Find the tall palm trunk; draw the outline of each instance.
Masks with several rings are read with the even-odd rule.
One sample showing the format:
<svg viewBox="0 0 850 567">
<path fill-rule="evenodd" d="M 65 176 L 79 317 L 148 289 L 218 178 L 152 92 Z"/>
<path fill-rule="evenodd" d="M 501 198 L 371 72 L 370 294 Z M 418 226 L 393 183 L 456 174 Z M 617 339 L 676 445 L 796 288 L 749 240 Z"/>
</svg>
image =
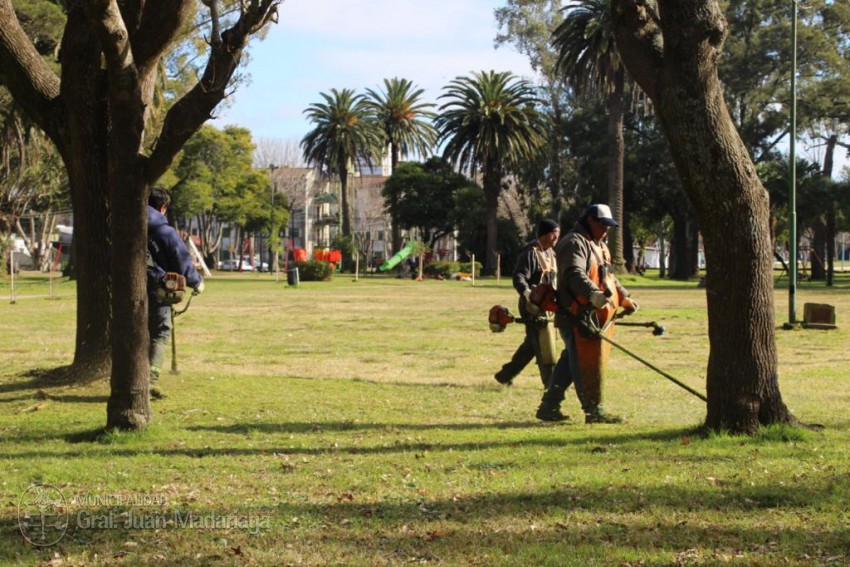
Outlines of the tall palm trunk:
<svg viewBox="0 0 850 567">
<path fill-rule="evenodd" d="M 829 200 L 826 218 L 826 286 L 834 286 L 835 239 L 836 241 L 836 211 L 837 205 L 834 198 Z M 827 141 L 827 148 L 825 154 L 823 173 L 824 177 L 832 180 L 832 174 L 834 163 L 834 154 L 838 139 L 837 135 L 832 134 Z"/>
<path fill-rule="evenodd" d="M 486 245 L 485 250 L 484 273 L 488 275 L 495 274 L 497 256 L 496 252 L 498 244 L 498 226 L 497 222 L 498 206 L 498 199 L 500 191 L 501 177 L 500 168 L 491 161 L 493 160 L 488 160 L 484 167 L 483 184 L 486 201 Z"/>
<path fill-rule="evenodd" d="M 616 273 L 622 274 L 627 272 L 623 247 L 623 198 L 625 150 L 624 133 L 625 99 L 625 86 L 624 70 L 621 68 L 614 72 L 613 88 L 607 100 L 608 120 L 607 132 L 608 146 L 608 199 L 614 219 L 618 222 L 618 227 L 613 227 L 608 231 L 609 246 L 612 256 L 612 263 Z"/>
<path fill-rule="evenodd" d="M 401 228 L 397 219 L 393 218 L 391 221 L 391 241 L 392 249 L 391 251 L 393 254 L 397 252 L 401 249 Z M 391 169 L 393 174 L 396 170 L 400 158 L 400 150 L 395 144 L 391 144 Z"/>
<path fill-rule="evenodd" d="M 340 182 L 340 195 L 341 217 L 341 232 L 344 237 L 350 237 L 352 233 L 351 217 L 350 202 L 348 190 L 348 166 L 346 160 L 340 160 L 338 167 Z"/>
</svg>

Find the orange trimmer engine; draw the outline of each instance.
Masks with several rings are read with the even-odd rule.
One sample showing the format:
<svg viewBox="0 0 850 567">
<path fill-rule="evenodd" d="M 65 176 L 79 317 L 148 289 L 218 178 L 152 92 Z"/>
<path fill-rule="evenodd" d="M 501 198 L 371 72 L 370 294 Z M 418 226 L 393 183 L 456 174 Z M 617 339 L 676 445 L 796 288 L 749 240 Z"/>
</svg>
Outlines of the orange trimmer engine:
<svg viewBox="0 0 850 567">
<path fill-rule="evenodd" d="M 492 332 L 503 332 L 508 324 L 515 322 L 515 318 L 506 307 L 499 305 L 494 305 L 489 312 L 488 321 Z"/>
<path fill-rule="evenodd" d="M 529 300 L 543 311 L 551 313 L 556 313 L 560 310 L 557 301 L 557 294 L 554 288 L 551 284 L 543 282 L 531 289 Z"/>
</svg>

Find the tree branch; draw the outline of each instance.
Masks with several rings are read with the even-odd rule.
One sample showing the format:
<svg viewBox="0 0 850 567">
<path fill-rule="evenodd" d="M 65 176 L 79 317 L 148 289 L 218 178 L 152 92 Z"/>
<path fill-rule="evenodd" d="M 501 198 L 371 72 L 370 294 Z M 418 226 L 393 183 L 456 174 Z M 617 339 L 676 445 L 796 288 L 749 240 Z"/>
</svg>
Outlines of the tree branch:
<svg viewBox="0 0 850 567">
<path fill-rule="evenodd" d="M 52 138 L 58 136 L 60 80 L 44 61 L 20 25 L 10 0 L 0 0 L 0 83 L 6 86 L 30 118 Z"/>
<path fill-rule="evenodd" d="M 141 76 L 145 76 L 151 66 L 156 65 L 165 50 L 169 48 L 173 40 L 180 32 L 192 14 L 195 3 L 190 0 L 146 0 L 138 28 L 129 30 L 137 67 Z"/>
<path fill-rule="evenodd" d="M 653 0 L 615 0 L 612 7 L 618 51 L 632 77 L 653 101 L 658 91 L 658 82 L 663 64 L 664 40 L 658 14 Z"/>
<path fill-rule="evenodd" d="M 167 170 L 175 156 L 186 142 L 211 116 L 213 110 L 227 95 L 226 90 L 237 68 L 243 52 L 251 36 L 272 21 L 276 21 L 277 8 L 284 0 L 253 0 L 244 2 L 243 11 L 238 21 L 230 28 L 210 38 L 211 52 L 201 80 L 171 108 L 165 118 L 161 134 L 148 160 L 146 176 L 149 181 L 157 179 Z M 214 18 L 213 29 L 218 21 Z"/>
</svg>

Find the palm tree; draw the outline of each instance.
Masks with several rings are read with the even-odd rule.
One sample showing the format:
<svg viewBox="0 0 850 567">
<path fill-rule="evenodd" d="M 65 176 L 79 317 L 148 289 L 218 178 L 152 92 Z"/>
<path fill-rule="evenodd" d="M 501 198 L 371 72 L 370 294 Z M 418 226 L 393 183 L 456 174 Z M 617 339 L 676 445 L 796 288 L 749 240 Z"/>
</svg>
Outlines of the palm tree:
<svg viewBox="0 0 850 567">
<path fill-rule="evenodd" d="M 395 171 L 401 157 L 405 157 L 411 153 L 426 157 L 430 154 L 436 139 L 436 131 L 431 122 L 437 116 L 429 109 L 437 105 L 430 103 L 423 103 L 419 100 L 425 90 L 415 87 L 410 80 L 396 78 L 384 80 L 384 89 L 381 93 L 367 88 L 367 99 L 379 123 L 384 136 L 384 144 L 390 148 L 391 172 Z M 392 244 L 394 252 L 401 248 L 400 225 L 394 218 L 392 224 Z"/>
<path fill-rule="evenodd" d="M 497 247 L 497 210 L 503 175 L 511 170 L 523 160 L 530 158 L 546 138 L 545 119 L 534 106 L 539 103 L 532 85 L 508 72 L 491 71 L 474 73 L 470 76 L 457 77 L 448 84 L 439 98 L 448 100 L 440 108 L 441 113 L 436 121 L 439 134 L 438 144 L 446 143 L 443 154 L 444 158 L 457 164 L 459 170 L 481 175 L 487 203 L 485 273 L 494 273 Z"/>
<path fill-rule="evenodd" d="M 304 158 L 308 164 L 322 168 L 330 175 L 338 175 L 340 180 L 340 193 L 342 213 L 342 223 L 341 232 L 344 237 L 351 237 L 351 214 L 348 193 L 348 176 L 358 159 L 370 162 L 379 154 L 381 143 L 380 133 L 370 105 L 363 95 L 358 95 L 351 89 L 336 90 L 332 88 L 330 94 L 320 93 L 325 102 L 311 104 L 304 112 L 315 126 L 301 141 Z"/>
<path fill-rule="evenodd" d="M 626 74 L 616 49 L 610 0 L 574 0 L 564 7 L 565 18 L 553 33 L 552 42 L 559 54 L 558 67 L 577 93 L 585 95 L 605 95 L 607 99 L 608 121 L 607 133 L 608 145 L 608 199 L 615 219 L 620 225 L 609 232 L 610 246 L 614 268 L 619 274 L 626 271 L 623 249 L 623 211 L 624 143 L 623 126 L 625 111 L 625 96 Z"/>
</svg>

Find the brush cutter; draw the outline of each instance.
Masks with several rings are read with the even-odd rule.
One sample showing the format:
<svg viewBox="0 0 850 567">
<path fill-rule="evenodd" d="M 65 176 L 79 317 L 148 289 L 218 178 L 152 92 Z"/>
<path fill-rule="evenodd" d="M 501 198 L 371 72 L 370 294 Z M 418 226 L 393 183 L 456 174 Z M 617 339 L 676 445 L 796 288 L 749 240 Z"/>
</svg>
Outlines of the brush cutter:
<svg viewBox="0 0 850 567">
<path fill-rule="evenodd" d="M 624 316 L 623 312 L 616 315 L 603 326 L 600 326 L 593 310 L 585 311 L 584 316 L 575 316 L 568 312 L 563 313 L 571 322 L 584 329 L 591 335 L 605 341 L 646 366 L 680 387 L 702 400 L 707 402 L 707 398 L 702 394 L 624 347 L 604 334 L 613 321 Z M 496 304 L 490 309 L 488 320 L 492 332 L 503 332 L 508 323 L 523 323 L 522 319 L 513 316 L 507 308 Z M 659 336 L 663 334 L 664 330 L 663 326 L 658 326 L 654 323 L 638 323 L 632 326 L 654 326 L 653 334 Z M 625 324 L 621 322 L 617 324 Z"/>
<path fill-rule="evenodd" d="M 655 322 L 636 322 L 624 321 L 620 320 L 617 324 L 621 326 L 642 327 L 651 328 L 653 329 L 652 334 L 655 336 L 661 336 L 665 334 L 666 330 L 664 326 L 660 325 Z M 618 319 L 624 318 L 624 313 L 622 312 L 615 317 Z"/>
<path fill-rule="evenodd" d="M 171 321 L 172 325 L 171 334 L 172 349 L 171 366 L 171 374 L 181 374 L 178 368 L 177 359 L 176 334 L 176 326 L 175 322 L 176 318 L 185 313 L 188 309 L 191 303 L 192 298 L 198 294 L 193 292 L 189 297 L 185 305 L 182 309 L 177 310 L 173 304 L 171 307 Z"/>
</svg>

